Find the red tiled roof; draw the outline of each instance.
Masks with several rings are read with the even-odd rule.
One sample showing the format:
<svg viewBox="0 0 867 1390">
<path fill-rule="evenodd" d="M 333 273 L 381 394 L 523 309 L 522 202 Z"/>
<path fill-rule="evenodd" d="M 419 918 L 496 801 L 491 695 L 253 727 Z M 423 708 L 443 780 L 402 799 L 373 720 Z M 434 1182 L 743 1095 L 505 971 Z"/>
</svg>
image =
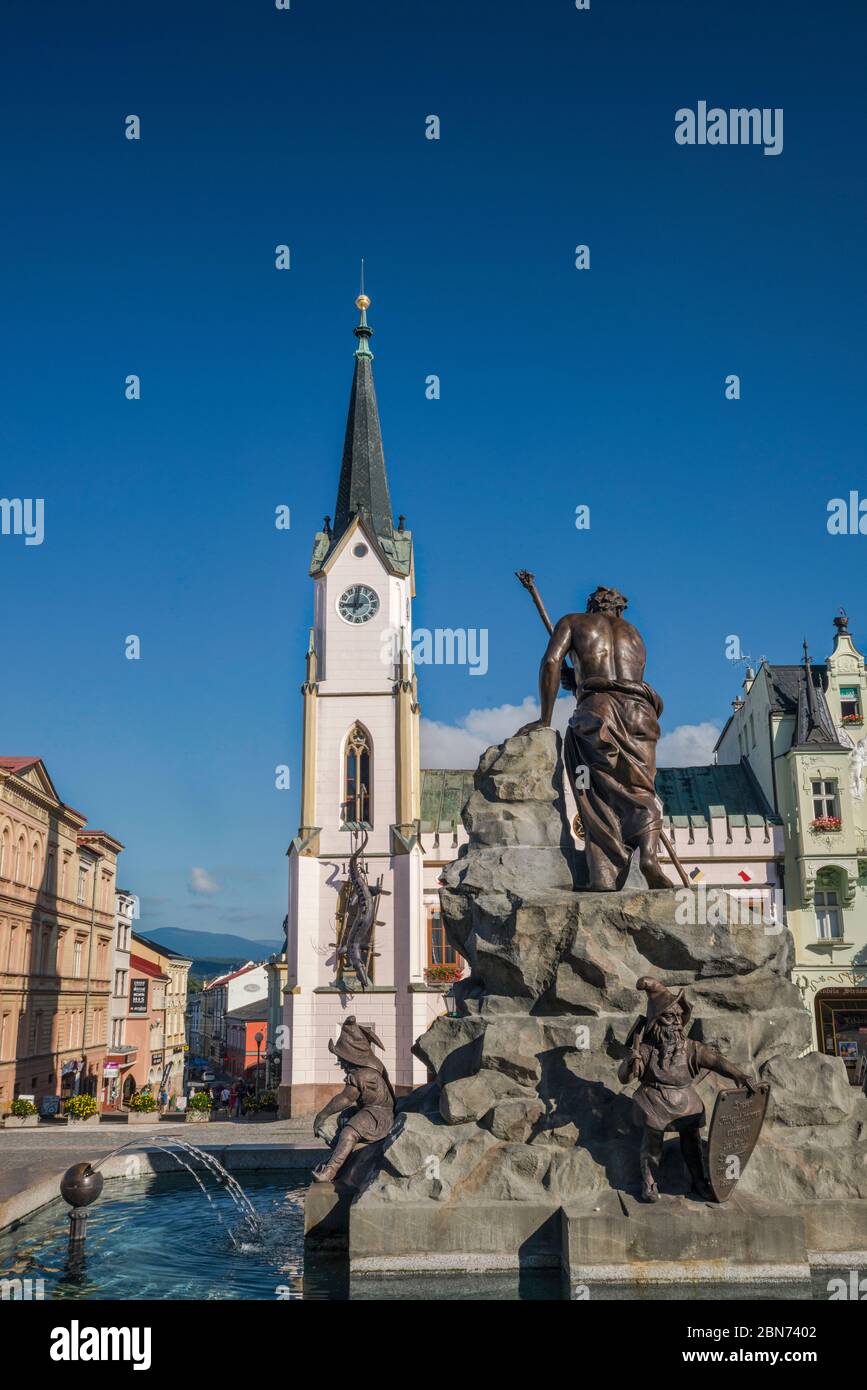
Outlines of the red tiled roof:
<svg viewBox="0 0 867 1390">
<path fill-rule="evenodd" d="M 162 972 L 158 965 L 134 954 L 130 955 L 130 967 L 149 975 L 162 979 L 170 978 Z"/>
<path fill-rule="evenodd" d="M 252 962 L 237 970 L 217 977 L 203 986 L 203 989 L 209 989 L 230 981 L 250 971 L 258 968 L 257 963 Z"/>
<path fill-rule="evenodd" d="M 20 773 L 38 764 L 42 763 L 42 759 L 38 757 L 8 756 L 0 755 L 0 767 L 15 774 Z M 68 812 L 86 822 L 87 817 L 75 808 L 61 801 L 58 795 L 58 803 Z M 43 764 L 44 773 L 48 779 L 49 784 L 53 789 L 53 784 Z"/>
</svg>

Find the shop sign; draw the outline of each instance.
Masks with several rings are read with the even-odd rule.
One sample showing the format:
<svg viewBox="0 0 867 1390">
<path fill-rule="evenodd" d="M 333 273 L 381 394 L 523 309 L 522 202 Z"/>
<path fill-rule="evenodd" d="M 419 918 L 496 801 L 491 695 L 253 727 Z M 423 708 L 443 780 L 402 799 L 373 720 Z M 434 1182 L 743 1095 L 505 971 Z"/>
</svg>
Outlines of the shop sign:
<svg viewBox="0 0 867 1390">
<path fill-rule="evenodd" d="M 148 978 L 132 978 L 130 986 L 130 1013 L 146 1013 L 148 1008 Z"/>
</svg>

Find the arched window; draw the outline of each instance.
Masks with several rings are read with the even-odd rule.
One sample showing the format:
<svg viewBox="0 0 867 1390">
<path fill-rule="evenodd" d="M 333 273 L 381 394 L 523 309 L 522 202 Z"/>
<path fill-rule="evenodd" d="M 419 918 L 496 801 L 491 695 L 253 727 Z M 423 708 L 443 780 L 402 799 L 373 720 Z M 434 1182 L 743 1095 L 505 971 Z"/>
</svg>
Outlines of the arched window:
<svg viewBox="0 0 867 1390">
<path fill-rule="evenodd" d="M 345 823 L 365 823 L 371 826 L 371 770 L 372 752 L 370 736 L 360 724 L 356 724 L 351 730 L 346 742 L 344 761 L 344 787 L 342 807 L 342 818 Z"/>
<path fill-rule="evenodd" d="M 11 834 L 8 827 L 4 827 L 0 841 L 0 876 L 8 878 L 11 874 L 12 870 L 11 861 Z"/>
<path fill-rule="evenodd" d="M 17 841 L 14 876 L 16 882 L 21 883 L 24 881 L 22 876 L 24 872 L 26 849 L 25 839 L 22 834 Z"/>
</svg>

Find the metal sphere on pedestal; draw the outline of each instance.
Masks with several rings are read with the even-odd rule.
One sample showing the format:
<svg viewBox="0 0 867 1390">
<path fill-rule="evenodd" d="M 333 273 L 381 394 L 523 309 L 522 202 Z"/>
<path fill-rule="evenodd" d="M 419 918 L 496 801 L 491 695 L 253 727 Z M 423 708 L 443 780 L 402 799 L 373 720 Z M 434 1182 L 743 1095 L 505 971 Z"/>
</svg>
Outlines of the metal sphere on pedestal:
<svg viewBox="0 0 867 1390">
<path fill-rule="evenodd" d="M 88 1206 L 98 1198 L 103 1190 L 104 1180 L 102 1173 L 92 1168 L 90 1162 L 81 1162 L 70 1167 L 63 1175 L 60 1185 L 61 1196 L 71 1207 L 80 1208 Z"/>
</svg>

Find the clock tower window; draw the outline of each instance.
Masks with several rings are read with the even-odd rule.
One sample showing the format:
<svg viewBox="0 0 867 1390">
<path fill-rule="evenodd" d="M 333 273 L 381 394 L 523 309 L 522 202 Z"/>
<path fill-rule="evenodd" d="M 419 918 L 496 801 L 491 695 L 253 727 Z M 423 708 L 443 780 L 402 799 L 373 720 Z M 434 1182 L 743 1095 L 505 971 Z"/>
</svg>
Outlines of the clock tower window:
<svg viewBox="0 0 867 1390">
<path fill-rule="evenodd" d="M 369 733 L 359 724 L 355 724 L 347 738 L 344 759 L 344 795 L 341 809 L 343 823 L 364 823 L 372 827 L 370 811 L 370 799 L 372 748 Z"/>
</svg>

